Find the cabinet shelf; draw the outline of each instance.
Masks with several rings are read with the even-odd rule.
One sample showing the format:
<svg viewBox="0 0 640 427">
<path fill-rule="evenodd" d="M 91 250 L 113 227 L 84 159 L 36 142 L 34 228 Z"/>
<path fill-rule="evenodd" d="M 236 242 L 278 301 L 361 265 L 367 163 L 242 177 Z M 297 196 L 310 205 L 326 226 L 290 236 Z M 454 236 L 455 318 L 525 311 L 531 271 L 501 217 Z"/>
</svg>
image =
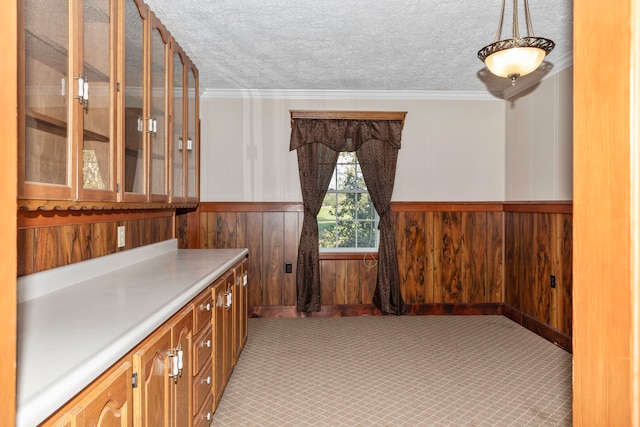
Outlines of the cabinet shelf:
<svg viewBox="0 0 640 427">
<path fill-rule="evenodd" d="M 43 36 L 38 35 L 27 29 L 25 30 L 26 42 L 28 46 L 28 55 L 33 58 L 36 58 L 49 67 L 57 71 L 63 76 L 67 76 L 67 70 L 68 50 L 55 41 Z M 92 65 L 88 63 L 83 63 L 84 72 L 91 76 L 93 80 L 104 82 L 109 82 L 109 76 Z"/>
<path fill-rule="evenodd" d="M 67 137 L 67 123 L 61 120 L 31 110 L 26 113 L 26 125 L 29 127 L 62 137 Z M 84 141 L 89 141 L 108 142 L 110 141 L 109 137 L 86 129 L 83 132 Z"/>
</svg>

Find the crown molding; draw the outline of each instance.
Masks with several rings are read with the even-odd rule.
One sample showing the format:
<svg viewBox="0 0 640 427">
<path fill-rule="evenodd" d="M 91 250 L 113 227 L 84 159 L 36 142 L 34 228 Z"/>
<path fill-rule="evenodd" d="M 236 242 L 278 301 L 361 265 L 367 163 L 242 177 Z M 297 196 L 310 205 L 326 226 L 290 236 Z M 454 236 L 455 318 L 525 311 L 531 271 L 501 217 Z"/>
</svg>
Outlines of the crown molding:
<svg viewBox="0 0 640 427">
<path fill-rule="evenodd" d="M 436 91 L 402 90 L 395 91 L 385 90 L 300 90 L 282 89 L 278 90 L 264 89 L 205 89 L 200 98 L 225 99 L 279 99 L 308 100 L 312 99 L 323 100 L 349 99 L 366 100 L 470 100 L 480 100 L 503 101 L 484 91 Z"/>
</svg>

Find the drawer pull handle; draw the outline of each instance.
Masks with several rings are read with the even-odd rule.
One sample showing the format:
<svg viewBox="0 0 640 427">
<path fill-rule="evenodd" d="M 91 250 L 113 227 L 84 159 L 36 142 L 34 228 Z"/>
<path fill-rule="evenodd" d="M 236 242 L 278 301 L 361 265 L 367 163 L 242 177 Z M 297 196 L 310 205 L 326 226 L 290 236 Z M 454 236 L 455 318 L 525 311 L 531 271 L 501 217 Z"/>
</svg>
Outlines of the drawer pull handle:
<svg viewBox="0 0 640 427">
<path fill-rule="evenodd" d="M 208 376 L 207 377 L 202 379 L 201 382 L 201 383 L 206 384 L 211 384 L 211 378 L 212 377 Z"/>
</svg>

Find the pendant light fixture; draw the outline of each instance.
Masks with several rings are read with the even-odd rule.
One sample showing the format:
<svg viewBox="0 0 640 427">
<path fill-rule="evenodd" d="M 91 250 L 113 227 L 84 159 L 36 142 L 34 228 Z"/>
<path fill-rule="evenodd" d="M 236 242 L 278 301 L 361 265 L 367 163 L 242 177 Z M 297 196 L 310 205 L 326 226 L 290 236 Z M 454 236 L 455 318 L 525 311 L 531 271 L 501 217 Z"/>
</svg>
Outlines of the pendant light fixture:
<svg viewBox="0 0 640 427">
<path fill-rule="evenodd" d="M 502 6 L 500 20 L 494 42 L 482 48 L 478 53 L 478 58 L 484 62 L 489 70 L 497 76 L 510 78 L 513 86 L 518 78 L 532 72 L 539 67 L 546 55 L 554 49 L 555 43 L 549 39 L 534 36 L 529 10 L 528 0 L 524 0 L 525 17 L 528 35 L 520 38 L 518 26 L 518 0 L 513 0 L 513 37 L 500 40 L 505 10 L 505 0 L 502 0 Z"/>
</svg>

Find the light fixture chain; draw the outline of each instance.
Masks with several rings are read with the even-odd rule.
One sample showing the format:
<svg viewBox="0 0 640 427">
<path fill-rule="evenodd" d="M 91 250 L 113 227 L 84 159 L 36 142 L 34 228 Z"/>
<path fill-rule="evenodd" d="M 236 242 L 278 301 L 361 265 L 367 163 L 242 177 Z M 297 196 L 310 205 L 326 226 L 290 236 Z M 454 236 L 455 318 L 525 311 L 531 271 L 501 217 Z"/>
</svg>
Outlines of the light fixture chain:
<svg viewBox="0 0 640 427">
<path fill-rule="evenodd" d="M 531 22 L 529 8 L 528 0 L 524 0 L 525 12 L 528 34 L 529 37 L 535 37 L 533 29 Z"/>
<path fill-rule="evenodd" d="M 518 23 L 518 0 L 514 0 L 513 5 L 513 38 L 517 40 L 518 39 L 520 38 L 519 34 Z"/>
<path fill-rule="evenodd" d="M 502 0 L 502 4 L 500 18 L 498 27 L 496 35 L 494 41 L 494 43 L 500 40 L 501 35 L 504 15 L 505 5 L 505 0 Z"/>
</svg>

